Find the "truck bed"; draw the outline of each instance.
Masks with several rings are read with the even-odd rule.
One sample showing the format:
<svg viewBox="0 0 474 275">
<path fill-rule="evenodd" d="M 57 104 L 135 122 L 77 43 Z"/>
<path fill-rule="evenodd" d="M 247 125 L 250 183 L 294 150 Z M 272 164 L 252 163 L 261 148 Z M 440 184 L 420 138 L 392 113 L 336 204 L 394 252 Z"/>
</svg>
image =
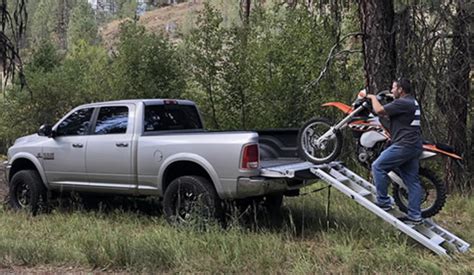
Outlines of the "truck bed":
<svg viewBox="0 0 474 275">
<path fill-rule="evenodd" d="M 297 137 L 299 129 L 295 128 L 288 129 L 274 129 L 258 130 L 256 131 L 259 135 L 260 154 L 261 176 L 272 178 L 291 178 L 299 180 L 313 179 L 318 178 L 308 170 L 315 165 L 306 161 L 298 157 L 297 146 Z"/>
</svg>

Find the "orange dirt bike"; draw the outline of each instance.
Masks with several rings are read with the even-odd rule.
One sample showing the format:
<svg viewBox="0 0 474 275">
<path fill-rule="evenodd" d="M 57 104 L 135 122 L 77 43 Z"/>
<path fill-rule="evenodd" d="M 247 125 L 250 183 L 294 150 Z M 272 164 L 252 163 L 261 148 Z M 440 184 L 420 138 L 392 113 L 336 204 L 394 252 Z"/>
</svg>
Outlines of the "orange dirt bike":
<svg viewBox="0 0 474 275">
<path fill-rule="evenodd" d="M 316 164 L 328 163 L 334 160 L 339 156 L 343 146 L 342 130 L 348 127 L 356 140 L 356 151 L 357 159 L 365 168 L 370 169 L 371 164 L 390 143 L 390 134 L 387 130 L 389 121 L 385 118 L 380 118 L 373 114 L 370 102 L 365 98 L 365 92 L 361 92 L 351 106 L 338 102 L 329 102 L 322 105 L 335 107 L 347 115 L 335 125 L 326 118 L 314 118 L 306 122 L 299 131 L 298 138 L 298 154 L 304 159 Z M 422 216 L 425 218 L 433 216 L 441 210 L 446 200 L 446 185 L 436 177 L 435 173 L 426 168 L 420 167 L 419 178 L 425 192 L 422 203 Z M 389 173 L 393 188 L 393 196 L 397 205 L 401 211 L 407 212 L 408 204 L 408 193 L 405 185 L 396 170 Z M 457 160 L 462 159 L 449 145 L 425 143 L 423 152 L 419 159 L 424 160 L 439 155 L 447 156 Z M 377 98 L 383 103 L 390 102 L 393 98 L 389 91 L 383 91 L 377 94 Z"/>
</svg>

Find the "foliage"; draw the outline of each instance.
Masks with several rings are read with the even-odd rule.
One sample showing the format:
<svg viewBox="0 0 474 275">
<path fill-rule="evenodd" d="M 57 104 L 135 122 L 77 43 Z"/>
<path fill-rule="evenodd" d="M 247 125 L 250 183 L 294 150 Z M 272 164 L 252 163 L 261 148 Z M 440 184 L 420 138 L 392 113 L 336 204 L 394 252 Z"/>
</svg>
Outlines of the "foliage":
<svg viewBox="0 0 474 275">
<path fill-rule="evenodd" d="M 121 35 L 116 58 L 114 59 L 113 70 L 113 74 L 110 80 L 112 83 L 112 93 L 115 98 L 179 98 L 185 86 L 181 67 L 178 61 L 175 49 L 171 46 L 170 42 L 160 35 L 146 33 L 144 28 L 132 22 L 127 21 L 121 25 Z"/>
<path fill-rule="evenodd" d="M 68 26 L 68 45 L 72 45 L 79 40 L 84 40 L 93 45 L 97 40 L 97 36 L 98 28 L 97 23 L 95 19 L 94 12 L 91 7 L 86 0 L 83 0 L 78 2 L 76 6 L 72 11 L 71 17 Z"/>
<path fill-rule="evenodd" d="M 45 120 L 55 120 L 69 108 L 81 103 L 105 99 L 171 97 L 187 98 L 195 101 L 202 112 L 207 127 L 211 129 L 249 129 L 298 127 L 307 119 L 314 116 L 327 116 L 337 120 L 338 114 L 321 107 L 322 102 L 333 101 L 351 102 L 356 92 L 365 85 L 361 35 L 338 41 L 347 34 L 360 31 L 358 3 L 344 1 L 316 2 L 309 6 L 299 1 L 282 5 L 279 1 L 253 2 L 248 22 L 239 18 L 239 6 L 232 2 L 217 0 L 207 1 L 192 30 L 182 30 L 180 40 L 149 33 L 137 23 L 123 22 L 119 44 L 106 52 L 97 43 L 96 36 L 98 13 L 94 16 L 84 0 L 65 0 L 61 1 L 41 0 L 28 7 L 32 16 L 30 33 L 35 43 L 24 43 L 32 47 L 26 50 L 28 89 L 21 91 L 14 85 L 4 95 L 3 101 L 8 103 L 0 123 L 5 130 L 0 133 L 3 147 L 15 137 L 29 133 Z M 460 2 L 439 1 L 441 8 L 428 1 L 416 3 L 395 0 L 394 29 L 397 50 L 396 65 L 397 75 L 409 75 L 413 80 L 416 95 L 423 108 L 423 129 L 425 138 L 454 145 L 471 166 L 464 165 L 460 171 L 448 170 L 466 184 L 471 178 L 474 135 L 472 113 L 472 94 L 464 88 L 469 87 L 467 46 L 465 31 L 470 18 L 465 16 Z M 136 1 L 117 0 L 110 2 L 115 5 L 118 17 L 131 17 L 135 15 Z M 58 32 L 65 25 L 69 44 L 66 50 Z M 59 54 L 52 48 L 43 48 L 44 40 L 50 40 L 55 49 L 59 48 Z M 28 113 L 33 110 L 46 113 L 29 119 Z M 334 44 L 340 45 L 329 59 L 328 56 Z M 439 161 L 435 168 L 445 171 L 443 162 Z M 62 23 L 58 14 L 63 14 L 68 20 Z M 452 97 L 445 91 L 452 91 L 460 96 Z M 147 1 L 153 5 L 162 5 L 160 1 Z M 462 86 L 463 92 L 459 92 L 458 86 Z"/>
<path fill-rule="evenodd" d="M 52 39 L 52 36 L 55 32 L 56 22 L 56 18 L 57 0 L 43 0 L 38 2 L 37 6 L 32 16 L 31 22 L 30 22 L 32 38 L 33 42 L 37 42 L 41 43 L 41 41 Z"/>
<path fill-rule="evenodd" d="M 217 103 L 221 98 L 220 76 L 222 72 L 223 50 L 223 41 L 225 33 L 223 28 L 220 25 L 222 21 L 221 15 L 206 2 L 204 12 L 197 18 L 197 28 L 191 34 L 187 43 L 186 49 L 188 53 L 188 68 L 190 69 L 192 81 L 195 81 L 200 90 L 204 91 L 206 96 L 204 100 L 209 103 L 202 107 L 204 111 L 212 122 L 211 128 L 220 128 L 218 118 L 219 114 L 217 108 Z"/>
<path fill-rule="evenodd" d="M 51 41 L 43 41 L 33 53 L 29 62 L 25 67 L 25 74 L 28 81 L 28 88 L 20 90 L 16 88 L 8 92 L 3 99 L 5 107 L 3 110 L 1 124 L 5 130 L 1 133 L 4 139 L 10 141 L 19 136 L 36 131 L 39 126 L 44 123 L 53 123 L 59 118 L 76 105 L 108 98 L 110 89 L 107 88 L 106 73 L 108 72 L 109 60 L 104 49 L 90 45 L 83 41 L 78 41 L 72 52 L 65 56 L 61 56 Z"/>
<path fill-rule="evenodd" d="M 362 87 L 362 70 L 354 65 L 361 65 L 360 56 L 353 58 L 343 56 L 335 61 L 334 71 L 330 70 L 326 77 L 318 87 L 307 87 L 308 83 L 317 77 L 324 64 L 328 50 L 335 41 L 335 37 L 327 31 L 324 22 L 319 16 L 313 15 L 305 9 L 299 8 L 290 12 L 277 7 L 273 10 L 254 10 L 250 24 L 236 24 L 231 28 L 224 28 L 223 17 L 210 5 L 205 5 L 205 9 L 197 21 L 197 26 L 186 39 L 187 63 L 191 73 L 188 87 L 196 87 L 205 93 L 205 97 L 191 89 L 187 95 L 199 103 L 212 127 L 225 129 L 240 128 L 298 127 L 308 117 L 321 113 L 318 106 L 324 100 L 344 97 L 350 98 L 356 87 Z"/>
</svg>

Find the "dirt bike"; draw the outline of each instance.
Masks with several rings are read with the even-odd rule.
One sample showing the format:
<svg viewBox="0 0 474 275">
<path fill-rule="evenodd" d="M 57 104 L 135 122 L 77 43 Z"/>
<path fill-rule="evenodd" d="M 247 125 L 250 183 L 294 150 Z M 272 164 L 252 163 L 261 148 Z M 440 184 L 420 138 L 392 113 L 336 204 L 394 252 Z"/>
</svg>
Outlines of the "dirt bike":
<svg viewBox="0 0 474 275">
<path fill-rule="evenodd" d="M 342 130 L 347 127 L 351 129 L 353 136 L 357 141 L 356 148 L 357 160 L 365 167 L 370 170 L 371 164 L 390 143 L 390 134 L 387 130 L 389 121 L 385 118 L 378 117 L 373 113 L 370 101 L 365 96 L 365 91 L 361 91 L 351 106 L 338 102 L 329 102 L 321 105 L 327 107 L 335 107 L 347 115 L 335 125 L 328 118 L 314 118 L 306 122 L 301 128 L 298 135 L 298 152 L 301 158 L 316 164 L 321 164 L 333 161 L 340 155 L 343 145 Z M 446 199 L 446 185 L 436 177 L 435 173 L 429 169 L 420 167 L 419 178 L 425 192 L 422 202 L 422 217 L 426 218 L 436 215 L 444 206 Z M 406 186 L 396 170 L 389 173 L 393 188 L 393 198 L 401 211 L 407 212 L 408 206 L 408 194 Z M 424 142 L 420 161 L 439 155 L 447 156 L 457 160 L 462 159 L 449 145 Z M 377 94 L 377 99 L 383 103 L 394 100 L 389 91 L 383 91 Z"/>
</svg>

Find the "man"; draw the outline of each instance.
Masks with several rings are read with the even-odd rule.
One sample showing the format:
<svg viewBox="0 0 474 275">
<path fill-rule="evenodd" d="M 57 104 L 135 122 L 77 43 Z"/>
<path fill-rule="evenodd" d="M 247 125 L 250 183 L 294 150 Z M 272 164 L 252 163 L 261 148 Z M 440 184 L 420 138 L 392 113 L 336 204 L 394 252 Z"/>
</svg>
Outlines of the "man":
<svg viewBox="0 0 474 275">
<path fill-rule="evenodd" d="M 390 103 L 382 106 L 375 96 L 371 94 L 366 96 L 371 100 L 374 112 L 381 116 L 388 116 L 390 121 L 391 145 L 385 150 L 380 155 L 372 165 L 372 171 L 377 191 L 377 205 L 387 211 L 393 208 L 393 200 L 388 194 L 388 190 L 389 180 L 388 173 L 396 169 L 408 189 L 408 199 L 409 203 L 407 216 L 402 217 L 399 219 L 408 224 L 418 224 L 422 223 L 421 210 L 421 203 L 423 190 L 418 177 L 419 167 L 419 158 L 422 152 L 422 141 L 420 123 L 420 111 L 419 104 L 411 94 L 411 85 L 409 79 L 401 78 L 392 83 L 392 87 L 391 91 L 395 99 Z"/>
</svg>

